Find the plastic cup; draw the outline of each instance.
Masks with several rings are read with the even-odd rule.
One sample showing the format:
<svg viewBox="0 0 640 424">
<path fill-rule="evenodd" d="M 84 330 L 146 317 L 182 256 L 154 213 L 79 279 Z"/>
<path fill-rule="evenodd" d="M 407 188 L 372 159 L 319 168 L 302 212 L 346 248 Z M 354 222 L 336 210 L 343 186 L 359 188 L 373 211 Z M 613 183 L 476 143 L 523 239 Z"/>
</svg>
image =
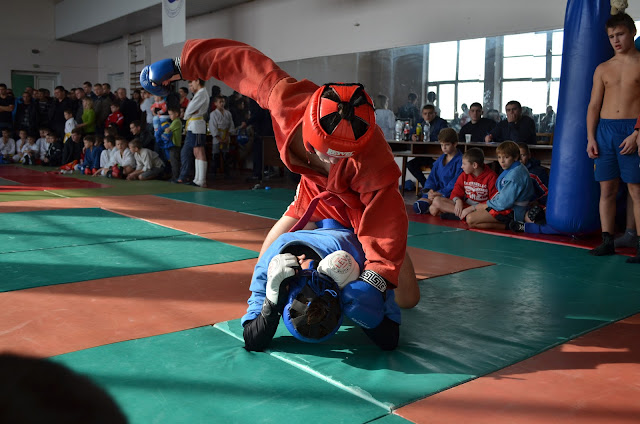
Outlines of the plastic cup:
<svg viewBox="0 0 640 424">
<path fill-rule="evenodd" d="M 471 141 L 471 134 L 465 134 L 465 141 L 466 143 L 470 143 Z"/>
</svg>

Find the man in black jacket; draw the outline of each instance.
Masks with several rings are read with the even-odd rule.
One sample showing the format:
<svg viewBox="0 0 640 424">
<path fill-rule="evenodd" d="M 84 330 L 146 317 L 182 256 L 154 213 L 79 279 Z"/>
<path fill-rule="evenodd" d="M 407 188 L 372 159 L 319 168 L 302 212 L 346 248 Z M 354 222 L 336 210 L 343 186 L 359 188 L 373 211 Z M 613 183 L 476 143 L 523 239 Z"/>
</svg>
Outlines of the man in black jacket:
<svg viewBox="0 0 640 424">
<path fill-rule="evenodd" d="M 536 129 L 535 122 L 530 117 L 522 115 L 522 105 L 517 101 L 509 101 L 505 107 L 507 115 L 507 119 L 500 122 L 496 126 L 485 138 L 485 142 L 500 142 L 510 140 L 517 143 L 522 142 L 529 144 L 536 144 Z"/>
<path fill-rule="evenodd" d="M 54 95 L 55 99 L 51 105 L 49 111 L 49 123 L 52 129 L 56 134 L 58 138 L 63 139 L 65 133 L 64 131 L 65 123 L 64 110 L 72 110 L 72 104 L 70 100 L 67 96 L 66 89 L 62 86 L 57 86 L 54 90 Z"/>
<path fill-rule="evenodd" d="M 31 94 L 26 91 L 22 95 L 22 102 L 17 104 L 16 112 L 14 122 L 14 128 L 16 131 L 25 130 L 30 135 L 36 135 L 38 126 L 38 110 L 36 105 L 32 100 Z"/>
</svg>

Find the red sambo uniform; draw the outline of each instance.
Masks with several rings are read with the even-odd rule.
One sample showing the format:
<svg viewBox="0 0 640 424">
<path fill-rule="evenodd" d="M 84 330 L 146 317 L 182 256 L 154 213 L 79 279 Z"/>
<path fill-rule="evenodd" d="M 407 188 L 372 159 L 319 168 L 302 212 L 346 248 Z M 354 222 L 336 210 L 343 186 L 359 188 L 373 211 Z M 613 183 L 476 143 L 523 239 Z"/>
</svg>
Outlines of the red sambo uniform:
<svg viewBox="0 0 640 424">
<path fill-rule="evenodd" d="M 400 171 L 381 130 L 377 126 L 375 135 L 369 142 L 366 149 L 352 157 L 346 158 L 331 166 L 329 175 L 325 176 L 308 167 L 289 152 L 289 148 L 296 135 L 301 138 L 301 127 L 303 116 L 311 95 L 318 89 L 317 85 L 307 80 L 298 81 L 279 68 L 273 61 L 251 46 L 236 41 L 222 39 L 190 40 L 185 43 L 181 57 L 181 70 L 183 78 L 188 80 L 215 78 L 242 94 L 254 99 L 262 108 L 270 110 L 277 144 L 283 162 L 292 172 L 301 174 L 301 179 L 295 199 L 285 214 L 295 218 L 301 217 L 314 197 L 327 191 L 333 194 L 318 203 L 311 220 L 316 221 L 327 218 L 335 219 L 346 227 L 353 227 L 366 255 L 365 269 L 375 271 L 393 285 L 397 285 L 400 267 L 405 257 L 408 223 L 404 201 L 397 188 Z"/>
</svg>

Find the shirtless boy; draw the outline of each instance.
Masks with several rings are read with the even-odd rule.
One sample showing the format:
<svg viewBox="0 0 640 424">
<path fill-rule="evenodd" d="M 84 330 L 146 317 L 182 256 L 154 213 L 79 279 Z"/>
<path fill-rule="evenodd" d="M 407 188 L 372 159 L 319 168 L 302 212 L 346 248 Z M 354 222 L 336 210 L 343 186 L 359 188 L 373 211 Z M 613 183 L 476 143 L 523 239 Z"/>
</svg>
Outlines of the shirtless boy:
<svg viewBox="0 0 640 424">
<path fill-rule="evenodd" d="M 615 253 L 613 236 L 616 207 L 616 198 L 620 178 L 627 183 L 629 192 L 633 200 L 635 221 L 640 223 L 640 158 L 636 153 L 638 149 L 638 129 L 633 128 L 640 113 L 640 52 L 634 47 L 635 25 L 630 16 L 623 13 L 611 17 L 605 24 L 609 40 L 615 52 L 614 57 L 598 66 L 594 73 L 591 97 L 587 112 L 587 127 L 588 137 L 587 152 L 589 157 L 595 160 L 595 178 L 600 184 L 601 191 L 599 208 L 602 231 L 602 244 L 589 252 L 596 256 L 611 255 Z M 640 248 L 635 257 L 629 258 L 627 262 L 640 264 Z"/>
</svg>

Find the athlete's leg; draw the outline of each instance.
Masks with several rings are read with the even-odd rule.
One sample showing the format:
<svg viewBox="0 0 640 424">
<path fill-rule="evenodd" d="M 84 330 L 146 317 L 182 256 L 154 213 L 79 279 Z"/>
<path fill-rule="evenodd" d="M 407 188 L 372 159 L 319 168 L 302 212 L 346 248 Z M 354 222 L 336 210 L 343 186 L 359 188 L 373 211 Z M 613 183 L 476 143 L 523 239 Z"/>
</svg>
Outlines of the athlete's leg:
<svg viewBox="0 0 640 424">
<path fill-rule="evenodd" d="M 611 255 L 615 253 L 615 249 L 613 240 L 613 236 L 615 229 L 616 197 L 619 186 L 619 179 L 601 181 L 600 184 L 601 191 L 599 204 L 599 208 L 602 232 L 602 244 L 588 252 L 595 256 Z"/>
<path fill-rule="evenodd" d="M 466 221 L 470 228 L 487 229 L 505 229 L 505 224 L 498 221 L 483 207 L 479 207 L 476 211 L 472 212 L 466 216 Z"/>
<path fill-rule="evenodd" d="M 635 220 L 636 226 L 636 234 L 638 230 L 638 223 L 640 223 L 640 184 L 634 183 L 627 183 L 628 189 L 633 205 L 633 215 Z M 640 263 L 640 242 L 636 241 L 637 252 L 635 256 L 626 260 L 629 263 Z"/>
<path fill-rule="evenodd" d="M 636 247 L 638 239 L 637 234 L 636 225 L 636 221 L 634 217 L 634 205 L 633 201 L 629 192 L 627 192 L 626 217 L 626 221 L 625 230 L 624 234 L 616 238 L 614 242 L 616 247 Z"/>
<path fill-rule="evenodd" d="M 408 252 L 407 252 L 403 263 L 400 270 L 398 286 L 395 290 L 395 299 L 397 304 L 402 308 L 412 308 L 417 305 L 420 299 L 420 292 L 413 264 Z"/>
</svg>

